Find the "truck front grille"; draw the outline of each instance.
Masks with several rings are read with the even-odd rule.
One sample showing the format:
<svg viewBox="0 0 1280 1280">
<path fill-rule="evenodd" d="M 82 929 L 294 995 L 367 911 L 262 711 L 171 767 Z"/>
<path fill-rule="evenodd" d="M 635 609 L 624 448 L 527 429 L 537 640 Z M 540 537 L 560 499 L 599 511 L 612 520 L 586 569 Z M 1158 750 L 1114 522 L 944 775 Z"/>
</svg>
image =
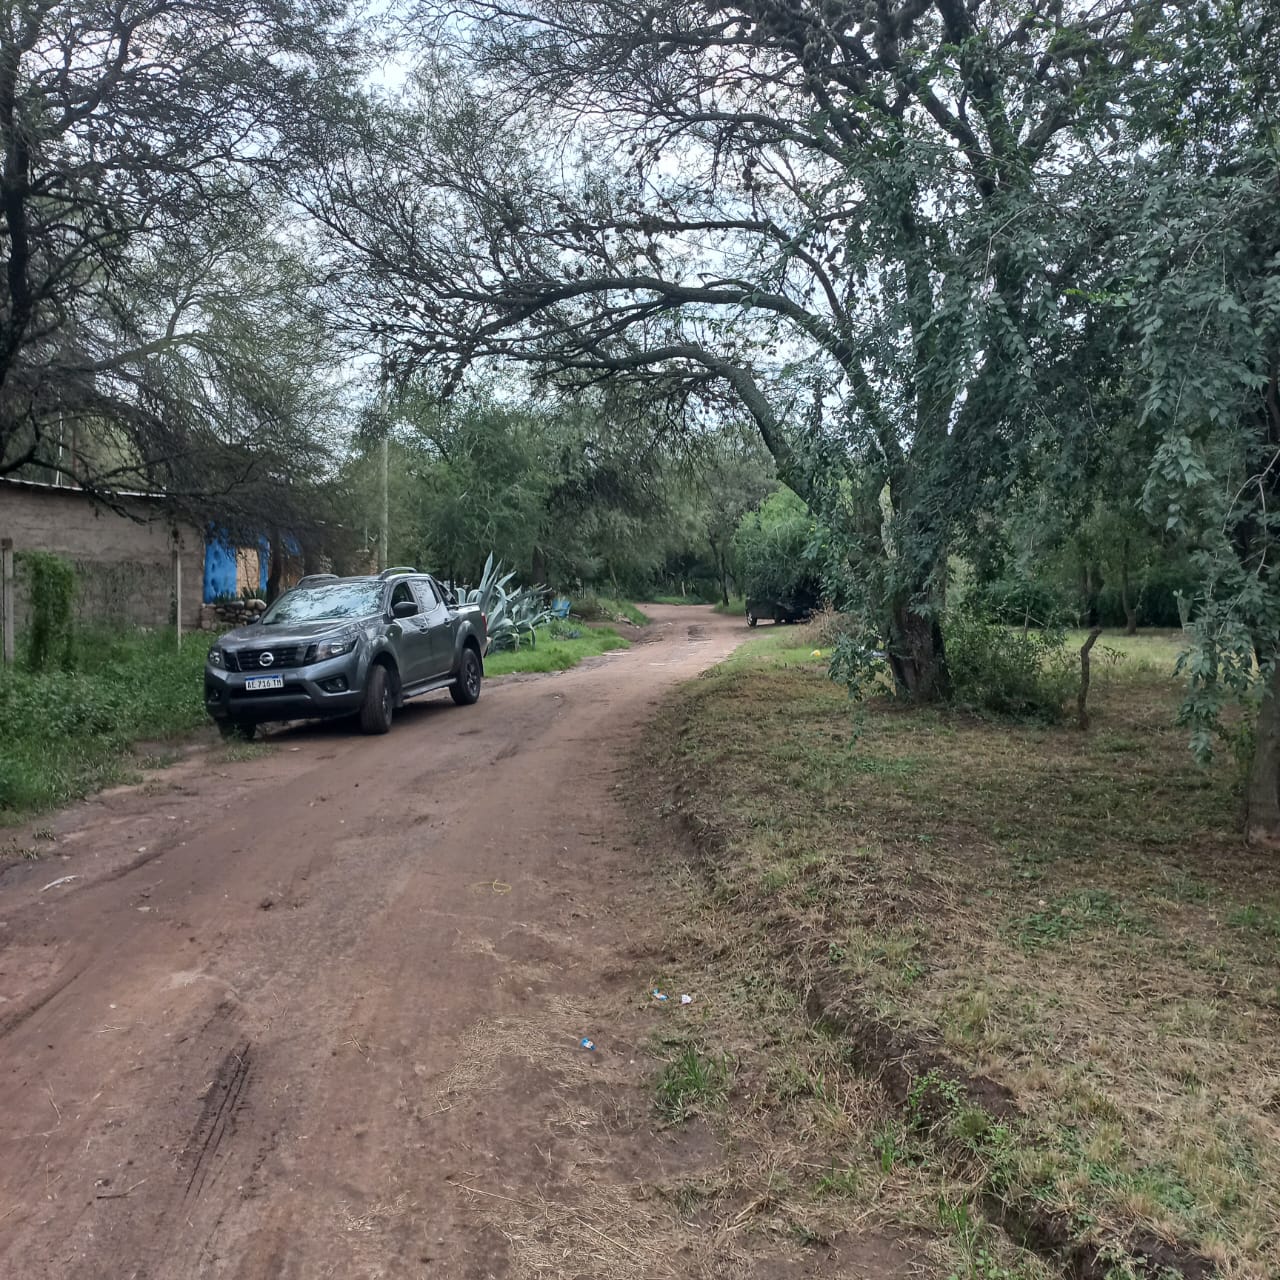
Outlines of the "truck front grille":
<svg viewBox="0 0 1280 1280">
<path fill-rule="evenodd" d="M 278 646 L 277 647 L 230 650 L 225 650 L 225 662 L 229 670 L 258 673 L 298 667 L 306 664 L 307 646 Z M 265 665 L 261 659 L 269 653 L 270 659 Z"/>
</svg>

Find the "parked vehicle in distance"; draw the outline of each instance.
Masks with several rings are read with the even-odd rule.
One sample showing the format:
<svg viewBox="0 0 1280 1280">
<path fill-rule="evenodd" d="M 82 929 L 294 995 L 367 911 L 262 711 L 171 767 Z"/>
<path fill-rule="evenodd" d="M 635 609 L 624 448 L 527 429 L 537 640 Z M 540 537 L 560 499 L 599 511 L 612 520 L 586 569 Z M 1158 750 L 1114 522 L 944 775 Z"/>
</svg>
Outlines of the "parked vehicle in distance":
<svg viewBox="0 0 1280 1280">
<path fill-rule="evenodd" d="M 479 699 L 487 640 L 487 621 L 478 605 L 463 605 L 431 576 L 408 568 L 394 568 L 375 576 L 310 575 L 277 599 L 254 623 L 225 633 L 211 649 L 205 668 L 205 706 L 225 737 L 252 738 L 259 724 L 274 721 L 355 716 L 366 734 L 388 732 L 395 710 L 409 698 L 448 688 L 455 703 L 469 706 Z"/>
<path fill-rule="evenodd" d="M 780 600 L 749 598 L 746 603 L 746 619 L 749 627 L 755 627 L 761 619 L 770 619 L 776 623 L 793 623 L 806 621 L 813 614 L 819 602 L 815 594 L 800 589 L 790 597 Z"/>
</svg>

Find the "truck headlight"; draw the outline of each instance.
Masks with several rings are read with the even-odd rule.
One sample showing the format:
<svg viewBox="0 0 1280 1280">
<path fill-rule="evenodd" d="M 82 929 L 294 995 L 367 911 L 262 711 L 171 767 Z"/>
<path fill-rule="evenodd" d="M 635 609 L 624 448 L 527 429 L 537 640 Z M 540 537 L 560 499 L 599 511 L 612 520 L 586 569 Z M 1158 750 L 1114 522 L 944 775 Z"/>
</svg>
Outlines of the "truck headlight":
<svg viewBox="0 0 1280 1280">
<path fill-rule="evenodd" d="M 347 634 L 319 641 L 316 648 L 315 661 L 322 661 L 349 653 L 354 649 L 358 641 L 358 636 L 354 634 Z"/>
<path fill-rule="evenodd" d="M 208 660 L 211 666 L 221 668 L 225 667 L 222 650 L 216 646 L 209 651 Z"/>
</svg>

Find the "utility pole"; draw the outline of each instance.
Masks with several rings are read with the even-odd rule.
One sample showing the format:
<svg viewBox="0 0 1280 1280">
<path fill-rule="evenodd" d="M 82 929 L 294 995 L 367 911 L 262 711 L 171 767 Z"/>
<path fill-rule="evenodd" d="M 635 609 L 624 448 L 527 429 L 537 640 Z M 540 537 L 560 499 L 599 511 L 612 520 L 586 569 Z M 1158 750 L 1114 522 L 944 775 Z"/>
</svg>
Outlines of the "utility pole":
<svg viewBox="0 0 1280 1280">
<path fill-rule="evenodd" d="M 181 549 L 182 551 L 181 535 L 178 527 L 172 529 L 172 577 L 175 607 L 174 611 L 177 647 L 180 651 L 182 645 L 183 621 L 183 590 Z"/>
<path fill-rule="evenodd" d="M 381 525 L 379 569 L 384 571 L 389 565 L 389 506 L 388 483 L 389 461 L 389 425 L 387 421 L 387 393 L 386 338 L 384 334 L 381 340 L 380 355 L 380 373 L 379 412 L 382 424 L 381 461 Z"/>
</svg>

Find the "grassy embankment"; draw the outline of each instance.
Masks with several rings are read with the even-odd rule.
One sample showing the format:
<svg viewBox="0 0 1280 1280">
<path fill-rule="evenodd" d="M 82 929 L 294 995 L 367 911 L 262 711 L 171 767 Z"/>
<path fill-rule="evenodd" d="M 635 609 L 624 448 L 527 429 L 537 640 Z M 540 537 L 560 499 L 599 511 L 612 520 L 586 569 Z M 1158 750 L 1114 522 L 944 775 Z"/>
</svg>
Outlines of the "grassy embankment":
<svg viewBox="0 0 1280 1280">
<path fill-rule="evenodd" d="M 485 658 L 485 675 L 493 677 L 516 673 L 549 672 L 572 668 L 584 659 L 629 646 L 629 642 L 610 627 L 570 625 L 566 627 L 539 628 L 535 646 L 525 645 L 518 650 L 492 653 Z M 579 631 L 577 636 L 568 633 Z"/>
<path fill-rule="evenodd" d="M 618 622 L 624 620 L 638 626 L 646 625 L 650 620 L 636 605 L 621 599 L 590 594 L 571 598 L 571 611 L 574 619 L 587 622 Z"/>
<path fill-rule="evenodd" d="M 60 805 L 127 778 L 154 761 L 131 750 L 136 741 L 166 739 L 205 724 L 202 671 L 211 636 L 187 636 L 179 652 L 171 629 L 147 633 L 86 632 L 77 638 L 72 671 L 57 669 L 34 673 L 20 667 L 0 670 L 0 824 Z"/>
<path fill-rule="evenodd" d="M 672 983 L 700 981 L 706 1012 L 696 1038 L 665 1049 L 657 1102 L 669 1111 L 692 1056 L 708 1068 L 707 1105 L 768 1170 L 773 1214 L 818 1238 L 879 1227 L 926 1240 L 944 1274 L 987 1280 L 1058 1276 L 1207 1275 L 1280 1276 L 1280 862 L 1241 847 L 1234 762 L 1197 767 L 1174 720 L 1179 691 L 1171 676 L 1177 638 L 1102 636 L 1095 650 L 1091 731 L 1004 722 L 940 710 L 908 711 L 883 698 L 854 705 L 827 677 L 803 629 L 768 630 L 669 704 L 651 740 L 650 763 L 699 840 L 698 866 L 684 875 Z M 704 1209 L 734 1188 L 705 1185 L 698 1192 Z M 736 1090 L 714 1072 L 735 1062 Z"/>
</svg>

